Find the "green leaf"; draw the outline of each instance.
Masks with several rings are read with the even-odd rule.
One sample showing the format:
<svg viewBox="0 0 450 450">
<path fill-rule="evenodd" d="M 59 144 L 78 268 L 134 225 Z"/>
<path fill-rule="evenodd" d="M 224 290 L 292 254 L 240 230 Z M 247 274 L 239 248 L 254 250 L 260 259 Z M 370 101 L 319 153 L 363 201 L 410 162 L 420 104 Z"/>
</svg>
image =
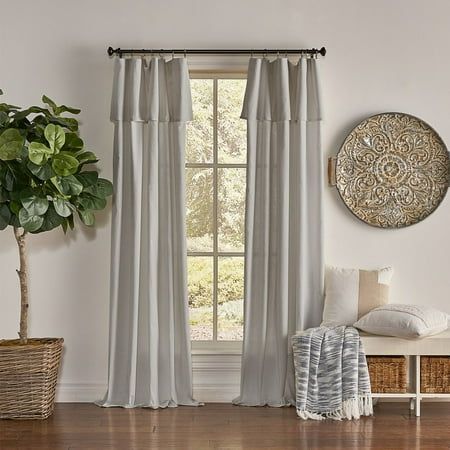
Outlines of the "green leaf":
<svg viewBox="0 0 450 450">
<path fill-rule="evenodd" d="M 13 190 L 14 186 L 14 176 L 11 170 L 7 170 L 5 174 L 3 181 L 2 179 L 2 184 L 7 190 L 11 192 Z"/>
<path fill-rule="evenodd" d="M 42 232 L 51 230 L 58 227 L 59 226 L 63 223 L 65 219 L 58 214 L 55 209 L 53 205 L 54 204 L 50 204 L 47 212 L 43 217 L 43 222 L 38 232 Z"/>
<path fill-rule="evenodd" d="M 25 191 L 14 190 L 10 192 L 9 197 L 10 195 L 10 200 L 17 201 L 21 202 L 20 201 L 22 192 L 23 194 L 24 192 Z M 19 209 L 23 207 L 22 206 L 20 202 Z"/>
<path fill-rule="evenodd" d="M 101 178 L 99 178 L 96 183 L 95 185 L 87 187 L 85 190 L 86 193 L 89 193 L 96 197 L 101 198 L 105 198 L 112 195 L 113 193 L 113 187 L 112 183 L 108 180 Z"/>
<path fill-rule="evenodd" d="M 26 191 L 25 189 L 21 191 L 17 190 L 15 190 L 11 191 L 9 195 L 10 196 L 10 200 L 17 201 L 19 202 L 19 208 L 17 211 L 22 208 L 22 206 L 20 202 L 22 196 L 25 197 L 26 195 Z M 33 193 L 31 189 L 29 195 L 33 195 Z"/>
<path fill-rule="evenodd" d="M 76 119 L 63 117 L 49 117 L 49 122 L 57 124 L 69 129 L 69 130 L 74 132 L 78 130 L 78 122 Z"/>
<path fill-rule="evenodd" d="M 48 105 L 52 110 L 54 112 L 57 107 L 56 103 L 51 99 L 45 95 L 43 95 L 42 98 L 42 102 Z"/>
<path fill-rule="evenodd" d="M 66 177 L 55 177 L 51 178 L 51 181 L 62 195 L 78 195 L 83 191 L 83 185 L 72 175 Z"/>
<path fill-rule="evenodd" d="M 5 126 L 9 121 L 9 117 L 7 113 L 3 111 L 0 111 L 0 126 Z"/>
<path fill-rule="evenodd" d="M 74 228 L 74 216 L 72 215 L 70 216 L 69 216 L 66 220 L 71 230 L 75 229 Z"/>
<path fill-rule="evenodd" d="M 32 106 L 24 110 L 15 112 L 13 115 L 13 119 L 16 120 L 20 120 L 26 117 L 30 114 L 34 113 L 35 114 L 41 113 L 46 115 L 50 114 L 48 110 L 44 108 L 37 106 Z"/>
<path fill-rule="evenodd" d="M 78 134 L 73 132 L 69 132 L 65 134 L 65 143 L 63 149 L 63 150 L 70 151 L 79 151 L 83 149 L 84 143 L 82 139 L 77 135 Z"/>
<path fill-rule="evenodd" d="M 78 160 L 68 152 L 62 152 L 52 157 L 52 167 L 56 174 L 65 177 L 73 174 L 77 171 L 79 164 Z"/>
<path fill-rule="evenodd" d="M 80 113 L 80 110 L 76 108 L 70 107 L 65 105 L 57 106 L 55 102 L 51 99 L 45 95 L 43 95 L 42 100 L 45 104 L 49 105 L 55 115 L 59 115 L 64 112 L 69 112 L 73 114 L 76 114 Z"/>
<path fill-rule="evenodd" d="M 19 110 L 20 108 L 21 107 L 5 103 L 0 103 L 0 111 L 4 111 L 9 112 L 16 110 Z"/>
<path fill-rule="evenodd" d="M 7 190 L 2 187 L 0 187 L 0 203 L 2 203 L 8 201 L 10 198 L 10 196 Z"/>
<path fill-rule="evenodd" d="M 41 130 L 42 128 L 42 138 L 45 127 L 46 126 L 50 123 L 51 113 L 47 113 L 49 114 L 49 116 L 39 115 L 33 118 L 33 124 L 40 127 Z"/>
<path fill-rule="evenodd" d="M 81 153 L 76 155 L 77 158 L 80 164 L 81 165 L 94 163 L 98 162 L 98 159 L 96 155 L 92 152 L 83 152 Z"/>
<path fill-rule="evenodd" d="M 38 230 L 42 225 L 45 219 L 41 216 L 31 214 L 27 209 L 23 208 L 19 212 L 18 216 L 20 224 L 26 231 L 30 232 L 34 232 Z"/>
<path fill-rule="evenodd" d="M 11 214 L 11 218 L 9 224 L 10 225 L 17 228 L 21 226 L 18 216 L 15 214 Z"/>
<path fill-rule="evenodd" d="M 90 211 L 85 211 L 82 210 L 78 211 L 79 215 L 80 218 L 83 223 L 88 226 L 93 226 L 95 223 L 95 218 L 94 214 Z"/>
<path fill-rule="evenodd" d="M 11 219 L 11 213 L 7 205 L 5 204 L 1 204 L 0 207 L 0 230 L 4 229 L 8 226 Z"/>
<path fill-rule="evenodd" d="M 95 184 L 96 184 L 98 177 L 98 172 L 94 171 L 86 171 L 80 173 L 74 176 L 82 183 L 82 184 L 84 188 L 86 188 Z"/>
<path fill-rule="evenodd" d="M 22 206 L 24 207 L 31 216 L 36 216 L 34 215 L 40 216 L 46 213 L 50 204 L 46 198 L 39 197 L 35 195 L 31 196 L 27 196 L 21 199 Z"/>
<path fill-rule="evenodd" d="M 45 137 L 49 143 L 51 149 L 57 154 L 64 145 L 65 141 L 65 134 L 63 129 L 60 125 L 56 125 L 51 123 L 46 126 L 44 133 Z"/>
<path fill-rule="evenodd" d="M 11 212 L 17 215 L 19 214 L 19 212 L 22 208 L 21 202 L 14 200 L 9 203 L 9 205 Z"/>
<path fill-rule="evenodd" d="M 13 161 L 9 161 L 7 164 L 7 172 L 3 180 L 2 179 L 2 183 L 8 190 L 13 191 L 13 190 L 19 192 L 26 188 L 30 186 L 30 182 L 29 175 L 25 169 L 24 171 L 24 166 L 25 162 Z M 8 189 L 8 185 L 10 185 L 11 189 Z"/>
<path fill-rule="evenodd" d="M 60 115 L 61 113 L 68 112 L 72 114 L 78 114 L 82 111 L 81 110 L 76 108 L 67 106 L 65 105 L 61 105 L 56 108 L 55 113 L 56 115 Z"/>
<path fill-rule="evenodd" d="M 13 160 L 19 157 L 21 153 L 24 142 L 24 139 L 18 130 L 14 128 L 9 128 L 4 131 L 0 136 L 0 159 L 5 161 L 8 160 Z"/>
<path fill-rule="evenodd" d="M 5 179 L 8 169 L 7 165 L 4 163 L 0 163 L 0 185 L 4 186 L 5 184 Z"/>
<path fill-rule="evenodd" d="M 40 179 L 40 180 L 45 181 L 49 179 L 55 175 L 55 174 L 50 164 L 46 163 L 46 164 L 40 166 L 33 163 L 33 162 L 29 161 L 27 165 L 27 166 L 31 173 Z"/>
<path fill-rule="evenodd" d="M 105 208 L 107 203 L 107 201 L 103 198 L 94 197 L 94 196 L 87 194 L 82 193 L 78 198 L 77 200 L 77 204 L 83 208 L 85 210 L 101 210 Z"/>
<path fill-rule="evenodd" d="M 46 163 L 49 157 L 54 153 L 53 150 L 48 147 L 44 144 L 37 142 L 31 142 L 28 147 L 28 157 L 34 164 L 38 165 L 42 165 Z"/>
<path fill-rule="evenodd" d="M 66 218 L 72 214 L 72 211 L 70 202 L 66 201 L 65 199 L 59 198 L 55 198 L 53 201 L 53 205 L 55 209 L 59 216 Z"/>
</svg>

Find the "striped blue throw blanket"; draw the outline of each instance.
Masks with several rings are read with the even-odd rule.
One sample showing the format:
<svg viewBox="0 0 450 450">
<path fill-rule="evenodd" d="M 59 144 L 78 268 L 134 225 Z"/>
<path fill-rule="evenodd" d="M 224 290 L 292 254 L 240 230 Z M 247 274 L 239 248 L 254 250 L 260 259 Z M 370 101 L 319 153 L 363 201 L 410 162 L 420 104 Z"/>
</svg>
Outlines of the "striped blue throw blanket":
<svg viewBox="0 0 450 450">
<path fill-rule="evenodd" d="M 368 416 L 373 414 L 369 375 L 365 356 L 358 331 L 354 327 L 339 326 L 331 328 L 325 327 L 312 328 L 299 333 L 292 337 L 295 371 L 296 395 L 296 403 L 297 413 L 300 418 L 320 420 L 328 418 L 337 420 L 346 419 L 357 419 L 362 415 Z"/>
</svg>

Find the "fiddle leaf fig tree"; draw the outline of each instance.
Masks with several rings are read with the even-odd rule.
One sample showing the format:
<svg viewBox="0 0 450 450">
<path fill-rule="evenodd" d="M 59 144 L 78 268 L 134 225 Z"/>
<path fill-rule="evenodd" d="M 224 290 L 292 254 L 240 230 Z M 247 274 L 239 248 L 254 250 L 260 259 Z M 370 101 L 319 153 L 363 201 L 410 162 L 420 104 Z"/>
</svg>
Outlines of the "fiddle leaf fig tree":
<svg viewBox="0 0 450 450">
<path fill-rule="evenodd" d="M 19 277 L 21 293 L 20 341 L 26 344 L 28 336 L 27 326 L 28 312 L 28 278 L 26 248 L 26 237 L 28 233 L 37 234 L 61 227 L 64 233 L 74 228 L 74 217 L 78 216 L 84 225 L 93 226 L 95 221 L 94 212 L 105 208 L 107 201 L 113 190 L 111 182 L 100 177 L 94 165 L 98 160 L 94 153 L 86 150 L 78 131 L 79 125 L 77 120 L 64 114 L 78 114 L 81 110 L 63 105 L 59 106 L 45 95 L 41 98 L 45 106 L 32 106 L 25 109 L 6 103 L 0 103 L 0 231 L 9 226 L 13 228 L 19 251 L 20 261 L 20 268 L 17 272 Z"/>
</svg>

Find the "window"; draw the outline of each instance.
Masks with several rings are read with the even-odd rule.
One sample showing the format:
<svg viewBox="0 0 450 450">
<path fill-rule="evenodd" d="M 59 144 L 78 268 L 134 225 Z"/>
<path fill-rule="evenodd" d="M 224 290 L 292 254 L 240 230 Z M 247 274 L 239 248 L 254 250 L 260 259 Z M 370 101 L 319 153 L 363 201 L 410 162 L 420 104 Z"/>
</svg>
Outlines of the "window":
<svg viewBox="0 0 450 450">
<path fill-rule="evenodd" d="M 186 217 L 187 229 L 189 309 L 192 340 L 218 344 L 228 341 L 241 341 L 243 336 L 244 248 L 245 195 L 246 177 L 246 122 L 240 118 L 246 82 L 242 75 L 218 74 L 193 76 L 191 84 L 194 119 L 188 126 L 186 149 Z"/>
</svg>

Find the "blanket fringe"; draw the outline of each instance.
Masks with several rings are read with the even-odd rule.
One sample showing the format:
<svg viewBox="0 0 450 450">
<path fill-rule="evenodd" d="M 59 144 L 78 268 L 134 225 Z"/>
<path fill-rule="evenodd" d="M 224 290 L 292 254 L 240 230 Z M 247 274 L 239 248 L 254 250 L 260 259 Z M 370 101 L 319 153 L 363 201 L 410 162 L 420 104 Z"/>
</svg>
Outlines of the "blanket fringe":
<svg viewBox="0 0 450 450">
<path fill-rule="evenodd" d="M 346 420 L 358 419 L 362 416 L 368 416 L 373 415 L 373 406 L 371 394 L 362 394 L 355 398 L 346 399 L 342 403 L 342 407 L 335 410 L 322 413 L 305 410 L 301 410 L 297 409 L 297 415 L 304 420 L 323 420 L 328 419 L 337 420 L 348 419 Z"/>
</svg>

